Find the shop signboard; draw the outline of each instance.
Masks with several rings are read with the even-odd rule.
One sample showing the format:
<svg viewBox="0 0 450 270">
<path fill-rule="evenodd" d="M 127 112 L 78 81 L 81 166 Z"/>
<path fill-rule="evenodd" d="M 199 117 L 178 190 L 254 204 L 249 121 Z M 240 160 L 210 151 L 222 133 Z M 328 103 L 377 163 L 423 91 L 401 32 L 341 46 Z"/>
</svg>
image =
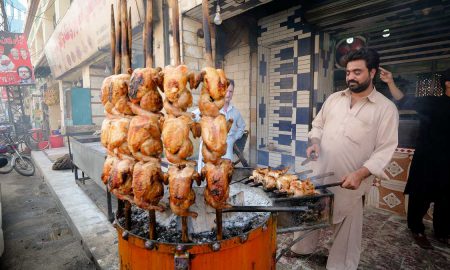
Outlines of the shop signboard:
<svg viewBox="0 0 450 270">
<path fill-rule="evenodd" d="M 0 85 L 4 86 L 13 85 L 27 85 L 35 83 L 34 76 L 27 44 L 26 37 L 21 33 L 13 33 L 4 31 L 0 31 Z"/>
<path fill-rule="evenodd" d="M 68 11 L 56 27 L 45 46 L 45 54 L 52 72 L 55 78 L 59 78 L 61 75 L 101 52 L 109 52 L 110 37 L 111 7 L 113 3 L 117 22 L 117 6 L 118 0 L 99 0 L 95 1 L 77 0 L 73 0 Z M 142 11 L 139 13 L 138 9 L 143 10 L 142 1 L 129 1 L 128 5 L 132 13 L 132 25 L 135 26 L 144 18 L 140 18 Z"/>
</svg>

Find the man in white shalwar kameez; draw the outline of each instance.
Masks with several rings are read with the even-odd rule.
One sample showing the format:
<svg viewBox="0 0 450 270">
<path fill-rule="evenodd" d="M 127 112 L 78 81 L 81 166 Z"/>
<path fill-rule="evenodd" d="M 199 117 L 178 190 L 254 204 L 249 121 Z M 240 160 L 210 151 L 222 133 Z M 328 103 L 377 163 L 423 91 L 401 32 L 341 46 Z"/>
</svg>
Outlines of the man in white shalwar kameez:
<svg viewBox="0 0 450 270">
<path fill-rule="evenodd" d="M 335 176 L 324 178 L 324 184 L 333 182 L 344 181 L 341 187 L 329 188 L 335 195 L 333 217 L 334 231 L 333 242 L 328 256 L 327 269 L 356 269 L 360 260 L 363 213 L 362 196 L 367 192 L 371 184 L 372 177 L 387 178 L 383 170 L 390 160 L 398 143 L 398 112 L 394 104 L 375 89 L 373 81 L 379 66 L 379 56 L 374 50 L 365 48 L 349 53 L 346 68 L 346 81 L 349 89 L 334 93 L 327 99 L 312 123 L 312 129 L 309 135 L 311 145 L 307 150 L 307 156 L 314 152 L 319 156 L 312 166 L 315 174 L 320 174 L 326 172 L 334 172 Z M 291 248 L 292 252 L 299 254 L 305 254 L 313 252 L 318 242 L 318 230 Z M 294 238 L 303 234 L 295 233 Z"/>
</svg>

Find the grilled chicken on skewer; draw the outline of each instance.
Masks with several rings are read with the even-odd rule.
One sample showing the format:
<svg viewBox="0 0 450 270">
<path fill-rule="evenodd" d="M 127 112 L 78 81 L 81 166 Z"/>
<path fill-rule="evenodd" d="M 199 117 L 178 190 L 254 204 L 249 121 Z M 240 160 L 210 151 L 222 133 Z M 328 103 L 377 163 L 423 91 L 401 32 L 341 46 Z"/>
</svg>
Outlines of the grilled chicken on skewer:
<svg viewBox="0 0 450 270">
<path fill-rule="evenodd" d="M 132 111 L 128 105 L 128 90 L 130 79 L 130 74 L 119 74 L 117 75 L 112 75 L 104 79 L 101 89 L 101 101 L 104 106 L 107 113 L 118 115 L 123 114 L 128 115 L 132 115 Z"/>
<path fill-rule="evenodd" d="M 161 168 L 160 160 L 157 158 L 150 157 L 145 163 L 141 161 L 135 164 L 133 172 L 132 186 L 134 197 L 134 203 L 139 207 L 143 209 L 150 210 L 154 210 L 163 211 L 164 209 L 162 206 L 158 205 L 159 202 L 163 196 L 164 192 L 163 182 L 164 178 Z"/>
<path fill-rule="evenodd" d="M 161 85 L 162 79 L 161 68 L 138 68 L 133 71 L 130 80 L 130 85 L 128 91 L 128 96 L 131 102 L 140 106 L 144 110 L 156 113 L 160 111 L 163 107 L 163 101 L 161 96 L 158 90 L 158 85 Z"/>
<path fill-rule="evenodd" d="M 211 163 L 206 163 L 202 170 L 202 177 L 206 179 L 207 185 L 204 191 L 204 197 L 207 204 L 216 209 L 221 209 L 230 207 L 230 205 L 226 202 L 229 196 L 229 184 L 230 184 L 233 171 L 233 165 L 231 160 L 226 159 L 222 159 L 218 165 L 215 165 Z"/>
</svg>

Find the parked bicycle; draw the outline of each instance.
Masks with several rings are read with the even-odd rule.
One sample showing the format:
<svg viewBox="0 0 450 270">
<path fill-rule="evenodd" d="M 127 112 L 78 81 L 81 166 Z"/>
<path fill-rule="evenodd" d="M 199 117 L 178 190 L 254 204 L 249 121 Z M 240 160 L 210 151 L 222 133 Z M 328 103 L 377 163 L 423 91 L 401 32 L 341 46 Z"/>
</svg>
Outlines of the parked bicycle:
<svg viewBox="0 0 450 270">
<path fill-rule="evenodd" d="M 30 176 L 34 175 L 35 171 L 35 167 L 30 157 L 23 155 L 19 150 L 20 144 L 25 143 L 20 140 L 14 140 L 11 136 L 11 126 L 0 126 L 0 135 L 2 139 L 2 143 L 0 145 L 0 158 L 6 158 L 8 162 L 6 166 L 0 168 L 0 174 L 6 174 L 10 172 L 14 169 L 20 174 L 26 176 Z"/>
</svg>

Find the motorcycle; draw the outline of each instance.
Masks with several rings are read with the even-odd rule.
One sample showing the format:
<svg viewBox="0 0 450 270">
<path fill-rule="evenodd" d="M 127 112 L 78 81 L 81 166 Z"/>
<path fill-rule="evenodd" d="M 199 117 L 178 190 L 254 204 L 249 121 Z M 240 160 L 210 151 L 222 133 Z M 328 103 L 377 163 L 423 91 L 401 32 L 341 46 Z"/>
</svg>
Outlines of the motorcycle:
<svg viewBox="0 0 450 270">
<path fill-rule="evenodd" d="M 21 142 L 16 142 L 11 138 L 10 133 L 10 127 L 0 127 L 0 134 L 3 139 L 3 144 L 0 144 L 0 160 L 5 160 L 5 158 L 7 162 L 5 166 L 0 166 L 0 174 L 6 174 L 10 172 L 14 169 L 20 174 L 26 176 L 30 176 L 34 175 L 35 171 L 35 167 L 30 157 L 21 154 L 18 150 L 19 146 Z"/>
</svg>

